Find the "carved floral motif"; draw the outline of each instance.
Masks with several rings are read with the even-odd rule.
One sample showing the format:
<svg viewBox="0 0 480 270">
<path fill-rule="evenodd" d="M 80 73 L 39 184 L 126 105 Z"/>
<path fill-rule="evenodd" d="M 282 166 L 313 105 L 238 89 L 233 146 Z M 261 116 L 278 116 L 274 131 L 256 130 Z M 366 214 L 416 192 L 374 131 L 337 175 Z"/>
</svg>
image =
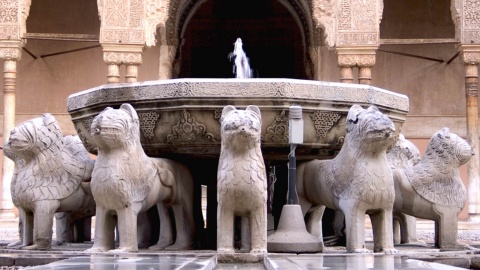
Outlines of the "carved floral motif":
<svg viewBox="0 0 480 270">
<path fill-rule="evenodd" d="M 119 64 L 134 65 L 138 65 L 142 64 L 142 53 L 136 52 L 104 52 L 103 56 L 104 58 L 105 63 L 110 64 L 114 64 L 121 65 Z"/>
<path fill-rule="evenodd" d="M 280 114 L 276 116 L 274 121 L 271 125 L 267 127 L 267 133 L 265 136 L 265 142 L 268 143 L 288 143 L 289 133 L 289 120 L 288 115 L 287 117 L 284 109 Z"/>
<path fill-rule="evenodd" d="M 207 142 L 215 142 L 214 136 L 211 134 L 206 132 L 206 128 L 205 125 L 196 122 L 195 118 L 190 115 L 185 109 L 181 114 L 178 119 L 178 123 L 173 127 L 171 134 L 167 135 L 167 143 L 172 144 L 180 143 Z"/>
</svg>

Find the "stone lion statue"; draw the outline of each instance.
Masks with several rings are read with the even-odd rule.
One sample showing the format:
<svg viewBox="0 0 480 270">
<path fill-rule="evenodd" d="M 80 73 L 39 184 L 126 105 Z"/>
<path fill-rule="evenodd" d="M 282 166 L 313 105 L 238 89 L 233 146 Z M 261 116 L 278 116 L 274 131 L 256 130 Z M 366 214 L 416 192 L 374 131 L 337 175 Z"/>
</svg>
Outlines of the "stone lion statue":
<svg viewBox="0 0 480 270">
<path fill-rule="evenodd" d="M 4 154 L 15 162 L 14 173 L 11 184 L 11 191 L 13 203 L 19 210 L 21 242 L 11 243 L 10 247 L 23 247 L 29 249 L 47 250 L 51 248 L 52 238 L 52 231 L 54 214 L 58 212 L 77 212 L 85 213 L 84 217 L 94 216 L 95 203 L 88 187 L 94 165 L 93 161 L 77 136 L 63 136 L 58 123 L 52 115 L 47 113 L 40 117 L 23 122 L 12 130 L 9 140 L 4 146 Z"/>
<path fill-rule="evenodd" d="M 260 147 L 261 129 L 261 113 L 257 106 L 250 105 L 244 110 L 238 110 L 230 105 L 223 108 L 221 119 L 221 148 L 217 178 L 217 198 L 218 202 L 217 227 L 217 252 L 234 252 L 233 242 L 234 236 L 234 216 L 247 217 L 242 219 L 242 237 L 249 236 L 250 239 L 242 239 L 242 246 L 250 245 L 250 253 L 267 253 L 267 182 L 265 165 Z M 244 232 L 250 228 L 250 235 Z"/>
<path fill-rule="evenodd" d="M 356 253 L 371 252 L 365 248 L 364 229 L 364 222 L 365 214 L 369 214 L 372 221 L 375 252 L 396 253 L 393 242 L 392 221 L 392 214 L 394 198 L 394 189 L 392 173 L 386 157 L 386 151 L 393 143 L 395 128 L 392 121 L 374 106 L 364 109 L 358 105 L 353 105 L 350 109 L 347 116 L 345 141 L 338 155 L 333 160 L 314 160 L 300 164 L 297 169 L 297 189 L 300 205 L 304 214 L 308 213 L 307 222 L 307 230 L 321 240 L 323 239 L 322 226 L 321 220 L 325 207 L 342 211 L 345 215 L 347 241 L 346 246 L 347 251 Z"/>
<path fill-rule="evenodd" d="M 414 144 L 405 138 L 403 134 L 400 134 L 395 144 L 387 154 L 388 160 L 392 169 L 403 169 L 410 168 L 417 164 L 421 160 L 420 152 Z M 394 243 L 407 244 L 412 244 L 426 246 L 425 242 L 418 240 L 416 234 L 416 218 L 412 216 L 403 213 L 394 209 L 393 213 L 394 223 Z M 400 238 L 396 239 L 397 237 L 396 232 L 400 232 Z"/>
<path fill-rule="evenodd" d="M 107 108 L 94 118 L 91 127 L 92 137 L 98 148 L 98 154 L 92 176 L 91 187 L 96 203 L 96 224 L 94 240 L 94 246 L 86 252 L 130 252 L 138 250 L 137 233 L 137 217 L 140 212 L 144 212 L 153 206 L 157 206 L 160 222 L 160 233 L 158 241 L 151 249 L 160 249 L 179 250 L 192 248 L 195 227 L 193 217 L 193 179 L 188 169 L 181 164 L 171 160 L 160 158 L 151 158 L 146 155 L 140 142 L 140 130 L 138 114 L 130 104 L 122 104 L 119 109 Z M 119 238 L 119 248 L 115 250 L 114 241 L 114 233 L 116 222 L 118 226 Z M 174 223 L 170 220 L 169 209 L 173 211 Z M 176 230 L 176 240 L 174 237 Z"/>
<path fill-rule="evenodd" d="M 449 250 L 464 249 L 469 247 L 457 241 L 457 217 L 463 208 L 467 199 L 466 190 L 462 182 L 458 171 L 459 167 L 469 161 L 474 152 L 468 143 L 457 135 L 450 132 L 448 128 L 443 128 L 434 135 L 428 144 L 425 154 L 417 164 L 411 168 L 397 169 L 393 171 L 395 187 L 395 199 L 394 208 L 406 214 L 435 221 L 436 226 L 435 243 L 441 250 Z"/>
</svg>

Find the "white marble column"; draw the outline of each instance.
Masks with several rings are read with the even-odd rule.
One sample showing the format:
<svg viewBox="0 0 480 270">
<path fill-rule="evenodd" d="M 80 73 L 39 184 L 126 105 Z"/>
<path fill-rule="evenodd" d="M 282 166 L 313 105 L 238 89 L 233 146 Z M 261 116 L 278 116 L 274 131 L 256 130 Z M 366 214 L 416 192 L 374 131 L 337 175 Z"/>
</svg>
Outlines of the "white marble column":
<svg viewBox="0 0 480 270">
<path fill-rule="evenodd" d="M 480 156 L 478 139 L 479 141 L 478 112 L 478 66 L 480 63 L 480 45 L 460 45 L 463 63 L 465 67 L 465 85 L 466 105 L 467 141 L 474 150 L 475 154 L 467 164 L 468 184 L 468 207 L 469 219 L 476 222 L 480 221 L 480 183 L 479 170 Z"/>
</svg>

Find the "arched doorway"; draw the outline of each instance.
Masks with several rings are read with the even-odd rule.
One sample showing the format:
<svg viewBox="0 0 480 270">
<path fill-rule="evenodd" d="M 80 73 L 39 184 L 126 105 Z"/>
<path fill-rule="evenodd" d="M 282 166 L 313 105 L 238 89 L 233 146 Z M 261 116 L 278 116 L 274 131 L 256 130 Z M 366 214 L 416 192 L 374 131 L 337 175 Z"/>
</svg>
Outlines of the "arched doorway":
<svg viewBox="0 0 480 270">
<path fill-rule="evenodd" d="M 212 78 L 233 78 L 233 64 L 228 60 L 228 55 L 233 49 L 233 44 L 238 37 L 242 38 L 245 51 L 250 60 L 251 66 L 254 72 L 254 77 L 269 78 L 289 78 L 306 79 L 305 54 L 303 38 L 298 25 L 287 8 L 278 1 L 266 0 L 235 0 L 231 1 L 213 0 L 208 0 L 201 5 L 188 22 L 187 26 L 181 31 L 182 45 L 180 49 L 180 70 L 179 77 Z"/>
</svg>

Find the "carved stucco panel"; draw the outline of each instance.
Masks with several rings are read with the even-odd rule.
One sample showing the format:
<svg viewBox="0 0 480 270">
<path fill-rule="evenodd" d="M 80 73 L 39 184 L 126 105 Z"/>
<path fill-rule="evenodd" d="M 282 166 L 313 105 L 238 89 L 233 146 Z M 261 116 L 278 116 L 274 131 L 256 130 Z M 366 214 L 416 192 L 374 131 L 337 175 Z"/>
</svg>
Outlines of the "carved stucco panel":
<svg viewBox="0 0 480 270">
<path fill-rule="evenodd" d="M 451 7 L 452 19 L 455 25 L 455 31 L 456 39 L 463 44 L 480 44 L 480 1 L 476 0 L 452 0 Z"/>
<path fill-rule="evenodd" d="M 119 64 L 134 65 L 140 65 L 142 62 L 142 53 L 134 52 L 104 52 L 103 56 L 104 58 L 105 63 L 110 64 L 114 64 L 121 65 Z"/>
<path fill-rule="evenodd" d="M 0 39 L 15 40 L 19 40 L 26 32 L 26 20 L 29 14 L 31 0 L 2 0 L 0 3 Z"/>
<path fill-rule="evenodd" d="M 316 26 L 321 28 L 324 30 L 324 34 L 326 38 L 326 42 L 328 46 L 333 47 L 335 46 L 336 34 L 336 20 L 337 12 L 339 4 L 339 1 L 335 0 L 312 0 L 312 8 L 313 18 L 316 23 Z"/>
<path fill-rule="evenodd" d="M 112 43 L 135 44 L 143 44 L 145 41 L 144 25 L 143 24 L 145 15 L 144 6 L 144 0 L 104 0 L 98 3 L 101 21 L 100 38 L 100 43 Z"/>
<path fill-rule="evenodd" d="M 11 47 L 12 48 L 0 48 L 0 59 L 4 59 L 19 60 L 21 59 L 21 50 L 18 46 L 17 48 Z M 1 43 L 0 46 L 1 47 Z"/>
<path fill-rule="evenodd" d="M 358 54 L 338 54 L 338 62 L 339 66 L 344 67 L 372 67 L 375 65 L 376 57 L 375 59 L 375 54 L 364 54 L 366 55 Z"/>
<path fill-rule="evenodd" d="M 379 25 L 382 17 L 383 9 L 383 0 L 341 0 L 339 8 L 337 12 L 337 21 L 336 46 L 344 46 L 355 45 L 359 46 L 364 45 L 372 45 L 377 46 L 379 43 Z"/>
<path fill-rule="evenodd" d="M 160 115 L 156 112 L 150 111 L 152 112 L 139 112 L 138 114 L 140 122 L 140 129 L 142 130 L 143 134 L 146 138 L 151 139 L 155 136 L 154 131 L 157 121 L 158 120 Z"/>
</svg>

